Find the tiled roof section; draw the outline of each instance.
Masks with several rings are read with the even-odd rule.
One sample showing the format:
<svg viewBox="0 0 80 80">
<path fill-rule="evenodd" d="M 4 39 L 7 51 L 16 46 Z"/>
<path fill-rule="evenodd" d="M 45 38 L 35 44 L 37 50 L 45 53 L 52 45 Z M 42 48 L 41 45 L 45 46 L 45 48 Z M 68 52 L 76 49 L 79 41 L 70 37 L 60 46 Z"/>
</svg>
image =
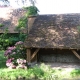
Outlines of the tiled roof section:
<svg viewBox="0 0 80 80">
<path fill-rule="evenodd" d="M 18 20 L 22 17 L 24 16 L 26 11 L 22 9 L 16 9 L 9 7 L 7 8 L 0 8 L 0 24 L 3 24 L 5 26 L 1 27 L 0 28 L 0 33 L 4 33 L 5 29 L 8 28 L 10 34 L 11 33 L 17 33 L 17 31 L 15 31 L 15 29 L 18 24 Z"/>
<path fill-rule="evenodd" d="M 64 49 L 62 48 L 67 49 L 80 49 L 80 30 L 79 32 L 80 28 L 80 14 L 62 14 L 58 15 L 41 15 L 37 16 L 32 26 L 32 28 L 29 33 L 27 38 L 26 39 L 24 43 L 25 47 L 30 48 L 60 48 Z"/>
</svg>

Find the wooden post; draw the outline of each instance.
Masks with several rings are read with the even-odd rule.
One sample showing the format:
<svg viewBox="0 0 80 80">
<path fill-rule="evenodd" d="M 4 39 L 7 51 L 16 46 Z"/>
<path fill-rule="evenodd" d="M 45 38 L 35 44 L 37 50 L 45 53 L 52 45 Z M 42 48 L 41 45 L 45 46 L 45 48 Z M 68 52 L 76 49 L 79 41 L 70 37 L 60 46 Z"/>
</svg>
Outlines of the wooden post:
<svg viewBox="0 0 80 80">
<path fill-rule="evenodd" d="M 31 49 L 27 49 L 27 54 L 26 52 L 27 56 L 27 60 L 29 64 L 31 61 Z"/>
<path fill-rule="evenodd" d="M 26 56 L 27 54 L 27 59 L 26 59 L 28 63 L 32 63 L 30 62 L 36 60 L 37 62 L 37 53 L 39 50 L 40 49 L 36 49 L 32 55 L 31 53 L 31 49 L 29 47 L 27 50 Z"/>
</svg>

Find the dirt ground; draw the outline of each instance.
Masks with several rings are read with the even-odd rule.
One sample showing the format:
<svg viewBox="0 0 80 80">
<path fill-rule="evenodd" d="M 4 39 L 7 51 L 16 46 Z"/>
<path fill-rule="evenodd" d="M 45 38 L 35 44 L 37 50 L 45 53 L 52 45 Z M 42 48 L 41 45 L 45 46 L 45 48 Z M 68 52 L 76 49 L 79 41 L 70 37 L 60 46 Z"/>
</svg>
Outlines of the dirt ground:
<svg viewBox="0 0 80 80">
<path fill-rule="evenodd" d="M 49 65 L 53 68 L 58 68 L 56 69 L 63 68 L 71 68 L 76 69 L 80 69 L 80 63 L 46 63 L 44 64 Z"/>
<path fill-rule="evenodd" d="M 45 62 L 47 63 L 44 62 L 45 65 L 49 65 L 51 68 L 56 69 L 80 69 L 80 63 L 62 63 L 56 62 L 57 63 L 52 62 L 54 63 L 50 62 Z M 43 63 L 41 63 L 33 62 L 35 63 L 31 63 L 28 65 L 35 66 L 36 64 L 39 65 Z"/>
</svg>

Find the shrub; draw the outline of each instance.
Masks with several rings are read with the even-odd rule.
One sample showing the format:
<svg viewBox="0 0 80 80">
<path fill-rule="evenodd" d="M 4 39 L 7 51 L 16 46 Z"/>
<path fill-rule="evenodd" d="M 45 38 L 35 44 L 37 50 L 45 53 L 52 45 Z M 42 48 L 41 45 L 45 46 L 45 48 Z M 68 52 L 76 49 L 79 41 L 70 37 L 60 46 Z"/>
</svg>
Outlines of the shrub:
<svg viewBox="0 0 80 80">
<path fill-rule="evenodd" d="M 5 24 L 1 24 L 0 22 L 0 27 L 3 27 L 4 25 Z"/>
<path fill-rule="evenodd" d="M 24 9 L 28 10 L 27 11 L 26 16 L 29 17 L 27 16 L 31 16 L 34 15 L 32 16 L 38 15 L 39 10 L 38 9 L 36 6 L 30 6 Z"/>
<path fill-rule="evenodd" d="M 20 41 L 18 42 L 13 46 L 12 47 L 8 47 L 4 54 L 5 56 L 6 58 L 7 56 L 6 66 L 9 67 L 15 68 L 18 64 L 18 67 L 20 63 L 21 65 L 25 64 L 23 62 L 24 60 L 26 64 L 26 61 L 23 59 L 26 59 L 25 54 L 26 56 L 25 52 L 26 54 L 25 49 L 23 45 L 23 43 L 24 42 Z M 20 61 L 20 62 L 19 63 L 19 61 Z M 23 63 L 24 64 L 22 64 L 22 63 Z"/>
<path fill-rule="evenodd" d="M 26 34 L 22 33 L 15 34 L 3 33 L 4 34 L 0 34 L 0 50 L 4 50 L 7 49 L 8 46 L 12 46 L 13 45 L 17 42 L 20 41 L 24 41 L 25 39 Z"/>
<path fill-rule="evenodd" d="M 74 69 L 71 73 L 71 74 L 73 77 L 78 76 L 80 76 L 80 69 Z"/>
</svg>

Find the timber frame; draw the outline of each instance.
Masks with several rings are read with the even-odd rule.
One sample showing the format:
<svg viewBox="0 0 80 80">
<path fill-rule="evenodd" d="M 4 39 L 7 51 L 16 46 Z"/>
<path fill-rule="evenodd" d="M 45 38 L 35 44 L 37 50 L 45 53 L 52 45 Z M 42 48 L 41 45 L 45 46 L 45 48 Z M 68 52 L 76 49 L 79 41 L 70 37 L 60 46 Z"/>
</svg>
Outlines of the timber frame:
<svg viewBox="0 0 80 80">
<path fill-rule="evenodd" d="M 39 48 L 37 49 L 32 53 L 31 48 L 27 48 L 27 52 L 26 50 L 27 54 L 26 52 L 27 58 L 28 59 L 26 59 L 28 63 L 30 63 L 35 60 L 36 62 L 37 60 L 37 54 L 40 49 Z"/>
<path fill-rule="evenodd" d="M 80 56 L 76 50 L 78 50 L 79 49 L 80 51 L 80 29 L 79 31 L 80 25 L 80 12 L 79 14 L 75 13 L 76 14 L 71 13 L 73 14 L 62 14 L 58 15 L 60 14 L 46 15 L 41 15 L 28 17 L 28 28 L 27 26 L 28 31 L 28 33 L 27 31 L 28 36 L 24 43 L 24 45 L 27 49 L 27 60 L 28 62 L 32 62 L 34 59 L 35 58 L 37 62 L 37 57 L 36 57 L 39 50 L 39 49 L 43 48 L 44 49 L 69 49 L 71 52 L 72 53 L 79 59 L 80 59 Z M 36 49 L 37 50 L 33 51 L 30 49 L 33 48 L 31 49 L 36 48 Z"/>
<path fill-rule="evenodd" d="M 27 58 L 26 56 L 27 59 L 26 59 L 28 63 L 35 62 L 36 61 L 37 63 L 37 53 L 39 52 L 40 48 L 37 48 L 33 53 L 31 48 L 27 48 L 26 51 Z M 80 59 L 80 55 L 78 54 L 76 50 L 72 49 L 71 48 L 72 53 L 79 59 Z"/>
</svg>

